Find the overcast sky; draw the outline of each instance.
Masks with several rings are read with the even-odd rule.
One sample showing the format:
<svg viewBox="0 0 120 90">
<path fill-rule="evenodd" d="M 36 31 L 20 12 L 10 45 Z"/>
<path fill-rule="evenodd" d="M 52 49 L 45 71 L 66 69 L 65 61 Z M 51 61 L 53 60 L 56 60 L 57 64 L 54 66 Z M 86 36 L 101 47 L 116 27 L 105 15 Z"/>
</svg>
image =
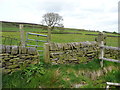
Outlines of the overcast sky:
<svg viewBox="0 0 120 90">
<path fill-rule="evenodd" d="M 118 32 L 118 1 L 120 0 L 0 0 L 0 21 L 10 21 L 34 23 L 40 23 L 43 15 L 44 14 L 48 12 L 53 12 L 57 13 L 62 16 L 63 16 L 64 22 L 63 22 L 65 27 L 75 28 L 92 30 L 107 31 L 113 32 L 114 31 Z"/>
</svg>

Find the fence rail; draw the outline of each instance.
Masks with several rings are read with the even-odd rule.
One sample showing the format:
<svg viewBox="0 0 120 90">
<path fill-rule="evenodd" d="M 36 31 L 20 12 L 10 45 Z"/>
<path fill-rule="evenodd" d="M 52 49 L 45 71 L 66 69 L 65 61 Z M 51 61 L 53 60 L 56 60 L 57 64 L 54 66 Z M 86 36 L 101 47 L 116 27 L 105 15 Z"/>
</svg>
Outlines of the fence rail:
<svg viewBox="0 0 120 90">
<path fill-rule="evenodd" d="M 112 86 L 120 86 L 120 83 L 116 83 L 110 82 L 106 82 L 107 86 L 106 85 L 106 90 L 109 90 L 109 87 Z"/>
<path fill-rule="evenodd" d="M 99 44 L 100 49 L 100 53 L 99 58 L 100 59 L 102 60 L 100 63 L 102 68 L 103 66 L 103 60 L 104 60 L 114 62 L 120 63 L 120 60 L 112 59 L 108 58 L 104 58 L 104 53 L 105 55 L 104 49 L 118 50 L 120 50 L 120 48 L 118 47 L 105 46 L 104 43 L 104 42 L 106 38 L 105 39 L 106 35 L 104 33 L 100 33 L 98 36 L 99 41 L 100 45 Z"/>
<path fill-rule="evenodd" d="M 118 47 L 106 46 L 101 45 L 100 47 L 107 49 L 116 50 L 120 50 L 120 48 Z"/>
<path fill-rule="evenodd" d="M 98 58 L 103 60 L 110 61 L 120 63 L 120 60 L 111 59 L 105 58 Z"/>
<path fill-rule="evenodd" d="M 103 45 L 103 42 L 102 45 L 100 45 L 101 50 L 99 59 L 101 59 L 107 61 L 115 62 L 120 63 L 120 60 L 111 59 L 107 58 L 104 58 L 104 49 L 119 50 L 120 50 L 120 48 L 116 47 L 106 46 Z M 103 66 L 103 60 L 101 63 L 101 66 Z"/>
</svg>

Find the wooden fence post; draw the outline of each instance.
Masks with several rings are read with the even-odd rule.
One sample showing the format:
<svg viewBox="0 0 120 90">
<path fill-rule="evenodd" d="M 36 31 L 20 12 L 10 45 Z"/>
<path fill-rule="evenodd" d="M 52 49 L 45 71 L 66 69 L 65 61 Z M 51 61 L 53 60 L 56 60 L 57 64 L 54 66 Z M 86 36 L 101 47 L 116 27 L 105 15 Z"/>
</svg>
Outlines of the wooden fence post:
<svg viewBox="0 0 120 90">
<path fill-rule="evenodd" d="M 50 44 L 51 38 L 51 26 L 48 26 L 48 41 Z"/>
<path fill-rule="evenodd" d="M 19 24 L 20 35 L 21 41 L 21 46 L 25 46 L 25 40 L 24 35 L 23 24 Z"/>
<path fill-rule="evenodd" d="M 104 46 L 104 44 L 105 34 L 102 32 L 101 31 L 98 35 L 98 41 L 100 49 L 100 52 L 99 59 L 101 59 L 100 65 L 101 65 L 102 68 L 103 66 L 103 62 L 102 58 L 104 58 L 104 48 L 100 46 Z"/>
<path fill-rule="evenodd" d="M 100 65 L 101 63 L 101 67 L 103 67 L 103 62 L 102 58 L 104 57 L 104 48 L 102 47 L 100 50 L 100 57 L 99 57 L 101 60 Z M 104 42 L 102 40 L 100 46 L 105 46 L 104 45 Z"/>
<path fill-rule="evenodd" d="M 44 46 L 44 59 L 46 63 L 50 63 L 50 56 L 49 47 L 49 43 L 45 43 Z"/>
</svg>

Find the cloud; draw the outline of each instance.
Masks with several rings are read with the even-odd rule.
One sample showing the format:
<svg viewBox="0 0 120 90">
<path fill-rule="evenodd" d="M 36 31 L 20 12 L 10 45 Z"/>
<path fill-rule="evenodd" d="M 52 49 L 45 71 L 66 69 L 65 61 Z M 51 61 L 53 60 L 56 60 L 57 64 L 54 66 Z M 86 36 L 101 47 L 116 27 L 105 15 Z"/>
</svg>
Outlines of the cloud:
<svg viewBox="0 0 120 90">
<path fill-rule="evenodd" d="M 58 0 L 59 1 L 55 0 L 51 1 L 52 0 L 46 0 L 39 3 L 39 9 L 41 9 L 47 12 L 60 12 L 62 8 L 62 6 L 64 3 Z"/>
<path fill-rule="evenodd" d="M 105 30 L 110 31 L 118 31 L 118 24 L 117 26 L 118 18 L 118 0 L 0 0 L 0 9 L 1 13 L 0 16 L 0 20 L 13 21 L 18 21 L 36 23 L 40 23 L 41 19 L 42 19 L 42 15 L 48 12 L 55 12 L 60 14 L 64 19 L 64 23 L 65 27 L 80 28 L 95 30 L 99 30 L 101 31 Z"/>
</svg>

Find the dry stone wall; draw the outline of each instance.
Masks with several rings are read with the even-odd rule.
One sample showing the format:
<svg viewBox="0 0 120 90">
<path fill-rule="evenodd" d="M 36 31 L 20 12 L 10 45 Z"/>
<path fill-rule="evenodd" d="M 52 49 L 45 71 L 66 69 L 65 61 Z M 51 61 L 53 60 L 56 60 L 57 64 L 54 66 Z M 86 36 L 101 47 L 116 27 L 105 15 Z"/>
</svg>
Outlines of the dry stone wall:
<svg viewBox="0 0 120 90">
<path fill-rule="evenodd" d="M 104 57 L 106 58 L 113 59 L 120 60 L 120 50 L 116 50 L 107 49 L 103 50 L 105 51 Z"/>
<path fill-rule="evenodd" d="M 2 52 L 0 53 L 1 61 L 0 59 L 2 66 L 1 64 L 3 73 L 9 73 L 19 70 L 21 70 L 21 68 L 29 66 L 29 64 L 37 64 L 39 61 L 39 56 L 36 50 L 36 48 L 31 47 L 27 47 L 13 46 L 6 45 L 5 47 L 5 45 L 1 45 L 0 48 Z"/>
<path fill-rule="evenodd" d="M 86 63 L 96 58 L 98 59 L 100 54 L 100 50 L 99 43 L 95 41 L 90 42 L 88 41 L 84 42 L 80 42 L 64 43 L 46 43 L 47 48 L 46 46 L 45 51 L 45 61 L 48 62 L 52 63 L 53 64 L 70 64 L 72 63 L 77 64 L 82 63 Z M 120 58 L 119 53 L 120 55 L 120 50 L 114 50 L 108 49 L 104 49 L 104 57 L 107 58 L 115 59 L 119 60 Z M 49 50 L 46 50 L 47 49 Z"/>
<path fill-rule="evenodd" d="M 49 54 L 50 62 L 52 62 L 54 64 L 67 64 L 74 63 L 76 64 L 81 63 L 85 63 L 90 61 L 93 60 L 93 59 L 98 57 L 99 49 L 97 42 L 90 42 L 86 41 L 88 42 L 80 42 L 66 43 L 62 44 L 64 43 L 50 43 L 49 47 L 49 51 L 50 55 Z"/>
</svg>

